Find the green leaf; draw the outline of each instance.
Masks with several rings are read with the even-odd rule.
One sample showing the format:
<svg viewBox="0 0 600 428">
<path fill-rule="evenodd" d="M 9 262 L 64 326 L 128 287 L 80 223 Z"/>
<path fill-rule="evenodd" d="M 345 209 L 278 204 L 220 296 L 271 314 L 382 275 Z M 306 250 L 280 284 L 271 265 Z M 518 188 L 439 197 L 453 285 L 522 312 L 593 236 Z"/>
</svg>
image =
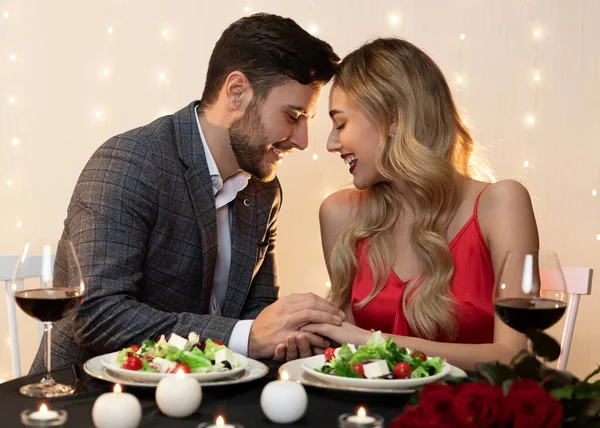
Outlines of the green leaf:
<svg viewBox="0 0 600 428">
<path fill-rule="evenodd" d="M 569 400 L 572 398 L 574 390 L 574 386 L 570 385 L 559 388 L 551 389 L 550 393 L 555 399 L 560 400 Z"/>
<path fill-rule="evenodd" d="M 512 380 L 517 378 L 516 374 L 511 368 L 496 361 L 495 362 L 485 363 L 480 363 L 476 365 L 476 369 L 477 373 L 490 383 L 494 385 L 501 385 L 508 380 Z"/>
<path fill-rule="evenodd" d="M 512 363 L 512 367 L 518 377 L 522 378 L 533 379 L 537 381 L 541 380 L 542 369 L 542 365 L 533 355 L 527 354 L 527 355 L 520 353 L 514 358 Z"/>
<path fill-rule="evenodd" d="M 560 346 L 557 341 L 548 335 L 538 330 L 528 329 L 526 332 L 526 334 L 532 342 L 533 347 L 533 351 L 540 357 L 544 358 L 549 361 L 554 361 L 559 357 L 560 353 Z"/>
<path fill-rule="evenodd" d="M 579 424 L 576 426 L 582 426 L 596 419 L 596 423 L 599 413 L 600 415 L 600 396 L 588 403 L 578 415 L 576 423 Z"/>
<path fill-rule="evenodd" d="M 347 361 L 351 359 L 353 355 L 352 351 L 347 344 L 343 344 L 339 351 L 338 352 L 338 358 L 343 359 L 341 360 Z"/>
</svg>

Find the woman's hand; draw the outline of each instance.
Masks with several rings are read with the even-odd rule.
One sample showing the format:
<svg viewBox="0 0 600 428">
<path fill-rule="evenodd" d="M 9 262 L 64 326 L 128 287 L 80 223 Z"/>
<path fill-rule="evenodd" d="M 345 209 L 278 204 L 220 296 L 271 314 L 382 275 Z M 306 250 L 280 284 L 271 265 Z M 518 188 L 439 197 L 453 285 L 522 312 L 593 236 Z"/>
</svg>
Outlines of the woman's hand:
<svg viewBox="0 0 600 428">
<path fill-rule="evenodd" d="M 315 324 L 308 324 L 300 328 L 300 331 L 313 333 L 331 340 L 340 344 L 347 343 L 358 345 L 362 345 L 367 342 L 371 335 L 371 331 L 362 329 L 351 323 L 345 321 L 339 326 L 323 323 Z"/>
</svg>

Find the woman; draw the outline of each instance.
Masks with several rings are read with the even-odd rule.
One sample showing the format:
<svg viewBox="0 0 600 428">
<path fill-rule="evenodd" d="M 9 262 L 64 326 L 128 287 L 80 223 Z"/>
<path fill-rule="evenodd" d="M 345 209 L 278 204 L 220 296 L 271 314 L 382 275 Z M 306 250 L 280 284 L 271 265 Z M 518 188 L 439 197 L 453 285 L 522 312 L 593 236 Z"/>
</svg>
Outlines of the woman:
<svg viewBox="0 0 600 428">
<path fill-rule="evenodd" d="M 322 202 L 320 217 L 323 249 L 331 280 L 330 300 L 344 310 L 346 317 L 342 325 L 312 324 L 303 327 L 303 331 L 319 334 L 339 343 L 364 344 L 373 330 L 382 330 L 400 346 L 421 350 L 429 355 L 445 357 L 451 364 L 468 369 L 483 361 L 496 360 L 507 362 L 526 345 L 526 339 L 494 316 L 492 297 L 495 277 L 507 252 L 514 248 L 536 249 L 539 245 L 536 222 L 527 189 L 511 179 L 491 184 L 471 179 L 469 163 L 473 149 L 473 141 L 457 112 L 448 85 L 436 64 L 422 51 L 408 42 L 397 39 L 376 39 L 348 55 L 341 64 L 330 95 L 330 116 L 334 125 L 326 145 L 330 152 L 339 154 L 349 168 L 355 188 L 338 191 Z"/>
</svg>

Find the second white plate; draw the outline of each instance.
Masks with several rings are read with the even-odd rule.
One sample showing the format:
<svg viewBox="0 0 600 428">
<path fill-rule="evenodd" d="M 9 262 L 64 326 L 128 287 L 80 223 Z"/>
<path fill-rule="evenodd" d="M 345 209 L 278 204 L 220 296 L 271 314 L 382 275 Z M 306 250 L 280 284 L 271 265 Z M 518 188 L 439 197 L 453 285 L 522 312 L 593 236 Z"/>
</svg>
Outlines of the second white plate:
<svg viewBox="0 0 600 428">
<path fill-rule="evenodd" d="M 312 357 L 301 359 L 284 364 L 279 370 L 280 374 L 284 369 L 290 375 L 290 379 L 299 381 L 308 385 L 333 389 L 351 390 L 369 392 L 394 392 L 398 393 L 409 392 L 418 387 L 428 383 L 437 381 L 448 375 L 456 377 L 461 377 L 466 376 L 465 372 L 447 363 L 442 366 L 442 371 L 435 375 L 424 378 L 412 379 L 393 379 L 389 380 L 377 379 L 363 379 L 339 377 L 315 372 L 314 368 L 320 367 L 325 363 L 325 359 L 323 355 L 318 355 Z"/>
</svg>

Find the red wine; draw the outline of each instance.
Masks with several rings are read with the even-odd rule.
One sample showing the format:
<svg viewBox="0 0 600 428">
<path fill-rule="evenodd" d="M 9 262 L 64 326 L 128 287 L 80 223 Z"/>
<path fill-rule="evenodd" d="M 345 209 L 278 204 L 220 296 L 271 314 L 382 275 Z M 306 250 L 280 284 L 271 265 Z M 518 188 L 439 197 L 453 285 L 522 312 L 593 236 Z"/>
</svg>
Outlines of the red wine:
<svg viewBox="0 0 600 428">
<path fill-rule="evenodd" d="M 561 318 L 564 313 L 566 308 L 566 304 L 560 301 L 540 298 L 501 298 L 494 301 L 495 312 L 504 323 L 516 330 L 523 333 L 528 329 L 544 330 L 552 326 Z"/>
<path fill-rule="evenodd" d="M 44 289 L 36 289 L 19 291 L 14 294 L 15 299 L 20 308 L 29 315 L 43 322 L 51 322 L 58 321 L 71 311 L 76 308 L 81 301 L 81 293 L 78 289 L 60 288 L 48 288 Z"/>
</svg>

